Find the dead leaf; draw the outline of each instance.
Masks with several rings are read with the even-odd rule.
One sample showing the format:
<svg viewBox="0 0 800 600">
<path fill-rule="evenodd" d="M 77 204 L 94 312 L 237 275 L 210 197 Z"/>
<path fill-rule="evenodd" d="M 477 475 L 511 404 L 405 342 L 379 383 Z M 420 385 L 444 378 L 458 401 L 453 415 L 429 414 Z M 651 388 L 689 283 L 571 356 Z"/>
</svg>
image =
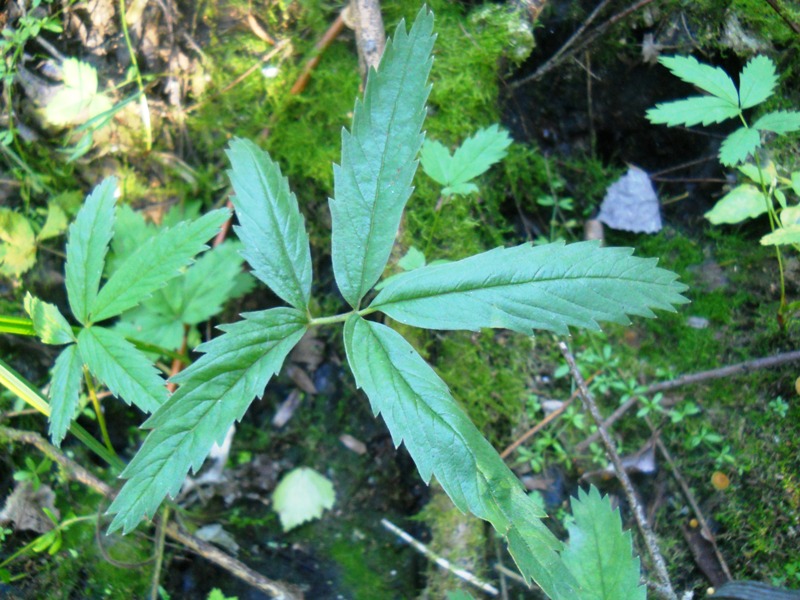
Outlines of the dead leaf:
<svg viewBox="0 0 800 600">
<path fill-rule="evenodd" d="M 25 530 L 40 533 L 45 533 L 53 529 L 54 525 L 44 512 L 42 508 L 48 508 L 57 518 L 61 516 L 54 504 L 55 494 L 49 486 L 41 485 L 38 490 L 34 491 L 32 484 L 27 481 L 17 483 L 14 489 L 7 499 L 3 510 L 0 514 L 0 523 L 12 522 L 15 530 L 20 531 Z"/>
<path fill-rule="evenodd" d="M 626 174 L 608 188 L 597 219 L 615 229 L 634 232 L 653 233 L 660 231 L 662 227 L 659 202 L 649 176 L 644 170 L 631 166 Z"/>
</svg>

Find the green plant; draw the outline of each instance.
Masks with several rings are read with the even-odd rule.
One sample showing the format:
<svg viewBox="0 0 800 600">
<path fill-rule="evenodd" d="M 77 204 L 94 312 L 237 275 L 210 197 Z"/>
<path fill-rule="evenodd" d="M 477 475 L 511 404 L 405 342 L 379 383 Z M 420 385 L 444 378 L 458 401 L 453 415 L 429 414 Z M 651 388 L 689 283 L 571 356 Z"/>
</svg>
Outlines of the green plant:
<svg viewBox="0 0 800 600">
<path fill-rule="evenodd" d="M 52 461 L 47 458 L 43 458 L 41 462 L 37 465 L 31 456 L 26 456 L 24 460 L 26 468 L 18 470 L 13 474 L 13 479 L 20 482 L 25 481 L 29 481 L 34 491 L 37 491 L 41 485 L 40 475 L 49 473 L 52 466 Z"/>
<path fill-rule="evenodd" d="M 197 347 L 203 356 L 170 380 L 179 386 L 170 397 L 152 363 L 117 331 L 100 324 L 140 305 L 181 272 L 228 215 L 221 210 L 159 232 L 115 268 L 101 288 L 100 283 L 113 230 L 115 180 L 106 180 L 90 195 L 68 232 L 66 278 L 68 302 L 79 325 L 75 332 L 56 307 L 28 295 L 25 304 L 41 341 L 66 346 L 56 361 L 51 388 L 50 435 L 56 443 L 62 440 L 73 418 L 82 374 L 91 373 L 115 394 L 151 414 L 142 427 L 151 430 L 140 450 L 121 475 L 128 480 L 108 510 L 115 515 L 109 530 L 132 531 L 144 517 L 153 516 L 166 495 L 176 496 L 189 469 L 198 470 L 208 453 L 265 387 L 308 328 L 343 323 L 347 359 L 358 386 L 366 392 L 376 415 L 381 413 L 397 446 L 404 442 L 426 483 L 434 474 L 456 506 L 490 522 L 504 538 L 525 579 L 534 579 L 553 598 L 643 598 L 638 559 L 633 558 L 630 534 L 622 534 L 619 516 L 595 489 L 574 501 L 575 527 L 570 545 L 558 541 L 541 520 L 545 514 L 526 493 L 515 476 L 458 405 L 445 383 L 398 332 L 373 318 L 381 313 L 406 325 L 432 329 L 477 331 L 482 328 L 506 328 L 529 336 L 536 329 L 567 333 L 570 326 L 598 329 L 598 321 L 628 323 L 628 315 L 653 316 L 652 309 L 674 310 L 673 305 L 685 302 L 675 275 L 656 266 L 656 260 L 631 257 L 631 249 L 603 248 L 594 243 L 530 245 L 496 249 L 451 263 L 423 266 L 396 276 L 375 295 L 371 292 L 386 268 L 421 150 L 433 37 L 433 16 L 423 8 L 409 33 L 402 22 L 387 47 L 379 69 L 370 73 L 364 99 L 356 103 L 352 129 L 342 133 L 342 164 L 334 166 L 334 196 L 331 200 L 333 271 L 340 291 L 350 308 L 339 315 L 312 315 L 312 265 L 308 237 L 298 204 L 277 164 L 254 143 L 236 138 L 228 148 L 239 239 L 253 274 L 290 306 L 245 313 L 239 322 L 219 327 L 224 334 Z M 85 377 L 92 397 L 93 379 Z M 609 551 L 598 552 L 600 540 Z"/>
<path fill-rule="evenodd" d="M 681 79 L 698 87 L 709 94 L 661 104 L 647 111 L 647 119 L 656 124 L 692 126 L 699 123 L 705 126 L 737 118 L 743 125 L 723 139 L 719 154 L 720 161 L 725 167 L 737 167 L 752 183 L 743 183 L 724 196 L 705 216 L 714 224 L 728 223 L 733 224 L 768 213 L 771 232 L 760 239 L 762 244 L 775 246 L 780 278 L 780 306 L 778 314 L 781 321 L 787 308 L 783 259 L 780 246 L 789 245 L 800 251 L 800 205 L 789 206 L 784 190 L 791 189 L 800 197 L 800 172 L 794 172 L 788 177 L 779 177 L 774 167 L 764 164 L 759 153 L 762 143 L 762 135 L 771 134 L 782 135 L 800 130 L 800 112 L 781 110 L 765 113 L 750 125 L 743 112 L 763 103 L 773 95 L 778 79 L 774 63 L 766 56 L 756 56 L 747 63 L 739 75 L 739 86 L 721 69 L 700 63 L 693 57 L 661 57 L 658 61 Z M 753 164 L 743 164 L 751 156 Z"/>
</svg>

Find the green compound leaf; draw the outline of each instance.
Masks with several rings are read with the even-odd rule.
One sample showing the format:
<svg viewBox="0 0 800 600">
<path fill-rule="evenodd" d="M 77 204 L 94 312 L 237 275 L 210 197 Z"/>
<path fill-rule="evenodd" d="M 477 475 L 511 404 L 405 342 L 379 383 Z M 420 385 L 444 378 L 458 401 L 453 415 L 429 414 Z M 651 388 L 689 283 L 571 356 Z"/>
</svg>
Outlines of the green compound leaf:
<svg viewBox="0 0 800 600">
<path fill-rule="evenodd" d="M 74 343 L 65 348 L 55 361 L 49 393 L 50 412 L 49 421 L 49 434 L 54 445 L 59 446 L 70 426 L 78 406 L 80 393 L 83 362 L 79 350 Z"/>
<path fill-rule="evenodd" d="M 670 126 L 682 125 L 689 126 L 700 124 L 706 126 L 714 123 L 718 123 L 737 116 L 741 113 L 737 104 L 732 104 L 726 100 L 712 96 L 698 96 L 670 102 L 657 104 L 655 108 L 649 109 L 646 114 L 648 120 L 655 124 L 664 124 Z"/>
<path fill-rule="evenodd" d="M 71 327 L 55 305 L 41 301 L 27 292 L 23 302 L 25 310 L 32 320 L 34 329 L 37 335 L 43 343 L 57 345 L 68 344 L 76 340 Z"/>
<path fill-rule="evenodd" d="M 426 484 L 434 475 L 457 507 L 490 522 L 497 531 L 508 538 L 510 550 L 526 580 L 534 579 L 551 597 L 578 598 L 577 585 L 556 554 L 564 547 L 540 521 L 545 515 L 525 493 L 519 481 L 450 395 L 448 387 L 400 334 L 385 326 L 354 315 L 345 323 L 345 344 L 348 360 L 358 385 L 368 396 L 374 413 L 382 415 L 397 446 L 404 442 Z"/>
<path fill-rule="evenodd" d="M 741 127 L 726 137 L 721 144 L 719 156 L 721 163 L 726 166 L 734 166 L 746 160 L 749 155 L 754 154 L 761 142 L 759 131 L 755 128 L 749 128 Z"/>
<path fill-rule="evenodd" d="M 107 512 L 117 514 L 109 528 L 109 533 L 122 528 L 126 534 L 135 528 L 142 518 L 152 516 L 165 496 L 177 494 L 189 469 L 198 470 L 214 443 L 221 443 L 231 425 L 241 418 L 255 397 L 261 397 L 269 380 L 280 368 L 287 355 L 305 333 L 307 322 L 305 315 L 296 309 L 278 308 L 244 315 L 243 321 L 221 327 L 225 334 L 197 348 L 206 354 L 173 379 L 181 385 L 168 401 L 146 421 L 143 427 L 153 429 L 140 450 L 122 474 L 128 480 Z"/>
<path fill-rule="evenodd" d="M 166 401 L 167 393 L 164 380 L 160 377 L 158 371 L 145 356 L 117 332 L 96 326 L 83 329 L 78 336 L 78 347 L 84 362 L 92 373 L 105 384 L 115 396 L 121 398 L 128 404 L 133 404 L 146 413 L 152 413 Z"/>
<path fill-rule="evenodd" d="M 767 56 L 755 56 L 747 63 L 740 74 L 739 87 L 740 104 L 742 109 L 746 109 L 761 103 L 771 96 L 778 81 L 774 63 Z"/>
<path fill-rule="evenodd" d="M 252 267 L 254 274 L 282 299 L 299 309 L 305 310 L 310 297 L 312 274 L 312 267 L 309 242 L 304 223 L 295 195 L 291 192 L 286 178 L 282 176 L 279 166 L 273 162 L 268 154 L 248 140 L 236 139 L 231 143 L 227 153 L 232 166 L 229 174 L 235 193 L 232 200 L 240 224 L 234 229 L 245 247 L 243 255 Z"/>
<path fill-rule="evenodd" d="M 664 56 L 659 59 L 660 63 L 666 67 L 677 77 L 725 101 L 729 104 L 739 107 L 739 94 L 734 83 L 724 70 L 698 62 L 694 57 Z"/>
<path fill-rule="evenodd" d="M 74 58 L 68 58 L 62 64 L 62 70 L 64 83 L 46 105 L 44 113 L 45 119 L 50 123 L 57 126 L 64 126 L 82 123 L 112 108 L 112 101 L 105 95 L 98 92 L 98 78 L 96 69 L 91 65 Z"/>
<path fill-rule="evenodd" d="M 511 248 L 499 248 L 452 263 L 425 267 L 398 275 L 384 287 L 370 306 L 405 324 L 432 329 L 463 329 L 476 331 L 481 328 L 506 328 L 530 335 L 535 328 L 567 333 L 570 326 L 598 329 L 598 320 L 628 324 L 627 315 L 654 316 L 650 308 L 674 311 L 673 305 L 688 302 L 680 293 L 687 287 L 678 282 L 674 273 L 656 267 L 657 260 L 632 257 L 630 248 L 602 248 L 595 242 L 585 242 L 568 245 L 558 242 L 536 247 L 526 244 Z"/>
<path fill-rule="evenodd" d="M 467 182 L 484 173 L 493 165 L 505 157 L 512 140 L 506 131 L 501 129 L 496 124 L 477 131 L 474 135 L 466 139 L 453 155 L 453 163 L 451 169 L 451 180 L 449 184 L 453 186 Z"/>
<path fill-rule="evenodd" d="M 273 508 L 278 513 L 283 531 L 288 531 L 304 523 L 322 517 L 323 510 L 332 508 L 335 501 L 335 493 L 331 481 L 311 468 L 301 467 L 292 470 L 282 478 L 273 493 Z"/>
<path fill-rule="evenodd" d="M 415 159 L 423 140 L 421 129 L 425 116 L 425 105 L 430 89 L 427 79 L 432 63 L 431 54 L 433 43 L 433 15 L 423 7 L 408 34 L 403 21 L 399 24 L 393 40 L 387 43 L 378 71 L 370 72 L 363 101 L 356 101 L 352 132 L 342 131 L 342 165 L 334 165 L 334 197 L 329 202 L 332 218 L 332 256 L 335 277 L 340 290 L 347 302 L 356 307 L 382 274 L 392 248 L 404 207 L 411 192 L 411 184 L 417 165 Z"/>
<path fill-rule="evenodd" d="M 117 185 L 116 178 L 110 177 L 99 184 L 89 196 L 69 229 L 66 251 L 67 256 L 65 271 L 69 304 L 75 318 L 83 325 L 88 324 L 89 313 L 96 299 L 103 270 L 105 257 L 113 231 L 115 196 Z"/>
<path fill-rule="evenodd" d="M 584 591 L 580 600 L 646 600 L 646 588 L 640 585 L 640 560 L 634 557 L 630 530 L 623 533 L 619 510 L 613 510 L 608 497 L 602 497 L 596 488 L 591 486 L 588 494 L 581 489 L 578 493 L 578 498 L 571 499 L 574 521 L 568 526 L 569 542 L 561 557 Z"/>
<path fill-rule="evenodd" d="M 507 148 L 513 142 L 506 131 L 500 129 L 498 125 L 492 125 L 477 132 L 459 147 L 452 156 L 440 142 L 426 140 L 423 144 L 420 157 L 423 169 L 428 175 L 443 186 L 442 195 L 465 195 L 479 191 L 476 185 L 468 182 L 486 171 L 505 156 Z"/>
<path fill-rule="evenodd" d="M 35 265 L 36 253 L 36 239 L 29 221 L 21 214 L 8 208 L 0 208 L 0 254 L 0 273 L 9 276 L 18 277 Z"/>
<path fill-rule="evenodd" d="M 712 224 L 736 224 L 750 218 L 755 218 L 767 212 L 768 208 L 763 194 L 759 188 L 750 184 L 741 184 L 729 192 L 718 201 L 713 208 L 704 215 Z"/>
<path fill-rule="evenodd" d="M 762 116 L 754 123 L 753 128 L 760 130 L 767 130 L 779 134 L 784 134 L 800 130 L 800 112 L 794 111 L 775 111 Z"/>
<path fill-rule="evenodd" d="M 163 229 L 121 263 L 103 287 L 90 309 L 90 316 L 93 321 L 101 321 L 117 315 L 135 306 L 173 278 L 181 275 L 181 269 L 191 263 L 196 254 L 207 248 L 205 244 L 219 229 L 229 216 L 229 212 L 225 208 L 208 213 L 194 222 L 184 222 L 170 229 Z"/>
</svg>

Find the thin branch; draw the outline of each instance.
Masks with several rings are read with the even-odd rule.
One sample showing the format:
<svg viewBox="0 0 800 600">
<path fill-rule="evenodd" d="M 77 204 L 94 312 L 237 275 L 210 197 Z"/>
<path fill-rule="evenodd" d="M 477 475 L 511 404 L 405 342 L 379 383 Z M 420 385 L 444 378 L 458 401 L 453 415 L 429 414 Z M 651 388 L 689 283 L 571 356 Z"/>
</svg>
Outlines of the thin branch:
<svg viewBox="0 0 800 600">
<path fill-rule="evenodd" d="M 166 535 L 206 559 L 229 572 L 236 577 L 279 600 L 302 600 L 305 595 L 293 585 L 271 580 L 265 577 L 234 558 L 229 556 L 217 548 L 178 528 L 176 524 L 171 523 L 165 526 Z M 114 495 L 113 489 L 82 466 L 65 455 L 57 448 L 48 442 L 38 433 L 18 430 L 0 426 L 0 437 L 6 440 L 29 444 L 39 449 L 44 454 L 63 467 L 68 477 L 82 483 L 110 500 Z"/>
<path fill-rule="evenodd" d="M 306 63 L 300 75 L 295 82 L 290 90 L 291 94 L 296 95 L 302 93 L 311 78 L 311 73 L 320 61 L 322 54 L 332 43 L 344 28 L 345 23 L 342 10 L 338 16 L 315 46 L 313 55 Z"/>
<path fill-rule="evenodd" d="M 715 537 L 708 526 L 706 520 L 689 487 L 680 472 L 672 457 L 652 423 L 650 419 L 646 417 L 646 420 L 654 435 L 657 447 L 672 469 L 673 475 L 681 488 L 686 498 L 693 510 L 700 525 L 702 534 L 711 544 L 715 554 L 725 575 L 729 580 L 733 579 L 728 566 L 717 546 Z"/>
<path fill-rule="evenodd" d="M 428 559 L 462 579 L 468 583 L 480 589 L 491 596 L 496 596 L 500 593 L 494 586 L 486 582 L 482 581 L 472 574 L 462 569 L 455 567 L 446 559 L 440 556 L 431 550 L 424 544 L 386 519 L 381 519 L 382 526 L 409 544 Z"/>
<path fill-rule="evenodd" d="M 647 522 L 644 512 L 613 441 L 604 426 L 602 416 L 576 364 L 575 359 L 565 342 L 559 342 L 558 346 L 568 364 L 572 375 L 579 388 L 580 396 L 585 408 L 597 425 L 608 455 L 614 467 L 616 475 L 622 485 L 639 529 L 642 534 L 656 571 L 661 583 L 663 596 L 672 600 L 678 600 L 672 587 L 664 559 L 660 552 L 656 538 Z"/>
<path fill-rule="evenodd" d="M 651 385 L 643 391 L 641 395 L 648 395 L 673 389 L 686 385 L 693 384 L 712 379 L 724 378 L 730 376 L 749 373 L 760 369 L 773 367 L 800 360 L 800 350 L 783 353 L 773 356 L 753 360 L 693 374 L 684 375 L 672 380 Z M 638 402 L 636 395 L 618 407 L 603 423 L 603 427 L 608 429 Z M 576 445 L 575 450 L 579 453 L 584 451 L 599 438 L 599 432 L 595 432 L 585 440 Z"/>
</svg>

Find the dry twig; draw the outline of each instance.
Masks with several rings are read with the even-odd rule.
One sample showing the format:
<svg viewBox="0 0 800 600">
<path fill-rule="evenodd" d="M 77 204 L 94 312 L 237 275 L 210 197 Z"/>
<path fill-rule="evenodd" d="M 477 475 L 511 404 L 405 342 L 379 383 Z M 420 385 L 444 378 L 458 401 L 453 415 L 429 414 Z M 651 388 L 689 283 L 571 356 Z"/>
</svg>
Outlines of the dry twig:
<svg viewBox="0 0 800 600">
<path fill-rule="evenodd" d="M 664 559 L 660 552 L 657 541 L 645 517 L 644 512 L 618 453 L 614 442 L 603 425 L 602 417 L 592 395 L 589 391 L 585 381 L 576 364 L 575 359 L 565 342 L 559 342 L 558 346 L 568 364 L 572 375 L 579 389 L 581 399 L 586 410 L 591 416 L 597 425 L 607 453 L 614 467 L 615 473 L 621 484 L 629 503 L 637 525 L 642 535 L 660 581 L 660 593 L 671 600 L 678 600 L 672 587 Z"/>
<path fill-rule="evenodd" d="M 304 594 L 294 586 L 269 579 L 213 546 L 178 528 L 176 524 L 172 523 L 165 527 L 166 535 L 180 543 L 197 554 L 221 567 L 243 581 L 279 600 L 302 600 Z M 32 445 L 52 460 L 62 466 L 68 477 L 82 483 L 110 500 L 114 494 L 112 488 L 78 463 L 68 457 L 37 433 L 28 431 L 22 431 L 0 426 L 0 438 L 8 440 Z"/>
</svg>

